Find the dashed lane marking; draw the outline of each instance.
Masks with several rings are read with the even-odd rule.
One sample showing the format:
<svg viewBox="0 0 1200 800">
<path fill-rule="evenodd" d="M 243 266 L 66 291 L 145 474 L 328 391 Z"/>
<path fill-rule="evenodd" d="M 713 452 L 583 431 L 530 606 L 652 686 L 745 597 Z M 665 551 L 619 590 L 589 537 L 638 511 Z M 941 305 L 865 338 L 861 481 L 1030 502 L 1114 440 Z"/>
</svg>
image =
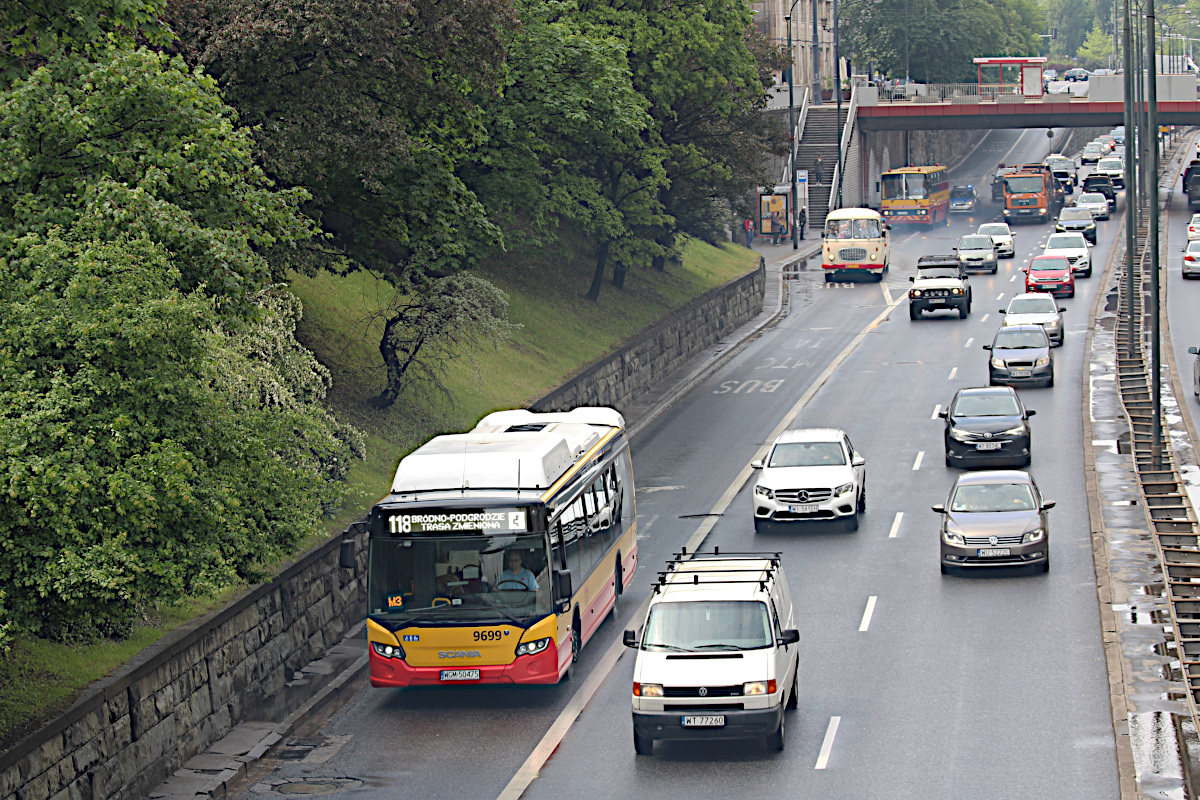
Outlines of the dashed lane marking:
<svg viewBox="0 0 1200 800">
<path fill-rule="evenodd" d="M 904 514 L 903 512 L 897 512 L 889 532 L 888 538 L 897 538 L 898 533 Z"/>
<path fill-rule="evenodd" d="M 919 470 L 920 466 L 922 462 L 925 451 L 919 451 L 914 462 L 912 469 L 913 471 Z"/>
<path fill-rule="evenodd" d="M 933 412 L 931 416 L 931 420 L 933 419 L 937 419 L 941 408 L 940 403 L 934 406 Z"/>
<path fill-rule="evenodd" d="M 841 716 L 831 716 L 825 735 L 814 769 L 821 770 L 826 769 L 840 722 Z"/>
<path fill-rule="evenodd" d="M 877 600 L 877 596 L 869 596 L 858 630 L 860 632 L 867 632 L 869 628 Z"/>
<path fill-rule="evenodd" d="M 953 367 L 950 372 L 947 379 L 949 380 L 953 380 L 957 373 L 957 367 Z"/>
</svg>

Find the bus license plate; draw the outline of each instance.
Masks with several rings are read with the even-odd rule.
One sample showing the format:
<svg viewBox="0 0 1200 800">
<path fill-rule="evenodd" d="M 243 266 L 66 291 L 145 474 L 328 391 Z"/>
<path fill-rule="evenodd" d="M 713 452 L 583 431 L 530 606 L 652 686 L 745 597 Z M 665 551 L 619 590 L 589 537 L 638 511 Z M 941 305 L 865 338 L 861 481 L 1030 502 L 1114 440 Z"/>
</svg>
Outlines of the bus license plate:
<svg viewBox="0 0 1200 800">
<path fill-rule="evenodd" d="M 984 548 L 978 550 L 977 553 L 978 557 L 1002 557 L 1010 555 L 1010 548 Z"/>
<path fill-rule="evenodd" d="M 820 507 L 816 504 L 803 504 L 801 505 L 789 505 L 789 513 L 815 513 Z"/>
<path fill-rule="evenodd" d="M 442 670 L 439 678 L 443 681 L 475 681 L 480 680 L 480 670 L 476 669 L 462 669 L 458 670 Z"/>
<path fill-rule="evenodd" d="M 686 715 L 682 717 L 682 727 L 723 727 L 725 724 L 725 715 L 709 716 L 702 716 Z"/>
<path fill-rule="evenodd" d="M 1000 442 L 980 442 L 975 445 L 977 450 L 981 451 L 998 450 L 1002 447 Z"/>
</svg>

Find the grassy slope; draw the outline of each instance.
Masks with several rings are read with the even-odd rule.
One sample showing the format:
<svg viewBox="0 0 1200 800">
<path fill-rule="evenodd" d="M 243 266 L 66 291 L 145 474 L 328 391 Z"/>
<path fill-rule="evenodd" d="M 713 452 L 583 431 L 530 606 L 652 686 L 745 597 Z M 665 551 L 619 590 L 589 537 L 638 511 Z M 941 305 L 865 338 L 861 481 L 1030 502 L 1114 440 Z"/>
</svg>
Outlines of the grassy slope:
<svg viewBox="0 0 1200 800">
<path fill-rule="evenodd" d="M 337 416 L 358 426 L 368 437 L 368 458 L 350 471 L 348 498 L 328 529 L 333 530 L 357 518 L 386 491 L 399 458 L 438 432 L 468 429 L 487 411 L 526 405 L 672 311 L 710 289 L 751 270 L 758 256 L 745 248 L 727 245 L 719 249 L 692 241 L 681 264 L 659 274 L 648 270 L 629 273 L 623 292 L 606 283 L 597 304 L 582 297 L 591 280 L 588 265 L 507 261 L 481 270 L 510 294 L 510 320 L 524 326 L 498 350 L 475 353 L 481 381 L 465 357 L 453 367 L 446 382 L 456 399 L 412 398 L 381 412 L 367 402 L 381 390 L 383 377 L 376 343 L 383 325 L 375 316 L 391 296 L 388 286 L 365 275 L 296 277 L 292 288 L 305 304 L 305 317 L 298 335 L 331 370 L 335 382 L 329 400 Z M 196 599 L 154 612 L 126 641 L 70 647 L 37 640 L 18 641 L 8 659 L 0 659 L 0 750 L 69 706 L 85 686 L 110 672 L 181 623 L 217 608 L 245 587 L 233 587 L 214 597 Z M 324 540 L 328 531 L 307 538 L 300 550 Z"/>
</svg>

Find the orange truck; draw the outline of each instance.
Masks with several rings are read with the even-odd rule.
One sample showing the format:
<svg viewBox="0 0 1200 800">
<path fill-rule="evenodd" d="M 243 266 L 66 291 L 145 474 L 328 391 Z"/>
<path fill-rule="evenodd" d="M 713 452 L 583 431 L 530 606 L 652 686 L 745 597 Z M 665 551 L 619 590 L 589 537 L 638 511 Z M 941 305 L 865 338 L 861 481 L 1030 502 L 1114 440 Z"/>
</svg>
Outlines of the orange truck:
<svg viewBox="0 0 1200 800">
<path fill-rule="evenodd" d="M 1011 224 L 1023 220 L 1035 220 L 1039 222 L 1047 222 L 1064 206 L 1065 198 L 1061 185 L 1047 166 L 1031 164 L 1023 165 L 1016 171 L 1003 176 L 1003 195 L 1004 201 L 1003 214 L 1005 221 Z"/>
</svg>

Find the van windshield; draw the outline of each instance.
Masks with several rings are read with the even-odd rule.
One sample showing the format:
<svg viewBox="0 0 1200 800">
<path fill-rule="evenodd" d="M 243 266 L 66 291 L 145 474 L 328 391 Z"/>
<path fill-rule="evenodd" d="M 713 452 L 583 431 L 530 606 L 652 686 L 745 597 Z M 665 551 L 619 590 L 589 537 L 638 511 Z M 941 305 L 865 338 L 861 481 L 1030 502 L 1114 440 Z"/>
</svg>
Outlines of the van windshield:
<svg viewBox="0 0 1200 800">
<path fill-rule="evenodd" d="M 722 601 L 659 602 L 652 607 L 646 626 L 642 644 L 643 648 L 678 651 L 745 650 L 772 647 L 774 640 L 766 605 L 760 601 Z"/>
</svg>

